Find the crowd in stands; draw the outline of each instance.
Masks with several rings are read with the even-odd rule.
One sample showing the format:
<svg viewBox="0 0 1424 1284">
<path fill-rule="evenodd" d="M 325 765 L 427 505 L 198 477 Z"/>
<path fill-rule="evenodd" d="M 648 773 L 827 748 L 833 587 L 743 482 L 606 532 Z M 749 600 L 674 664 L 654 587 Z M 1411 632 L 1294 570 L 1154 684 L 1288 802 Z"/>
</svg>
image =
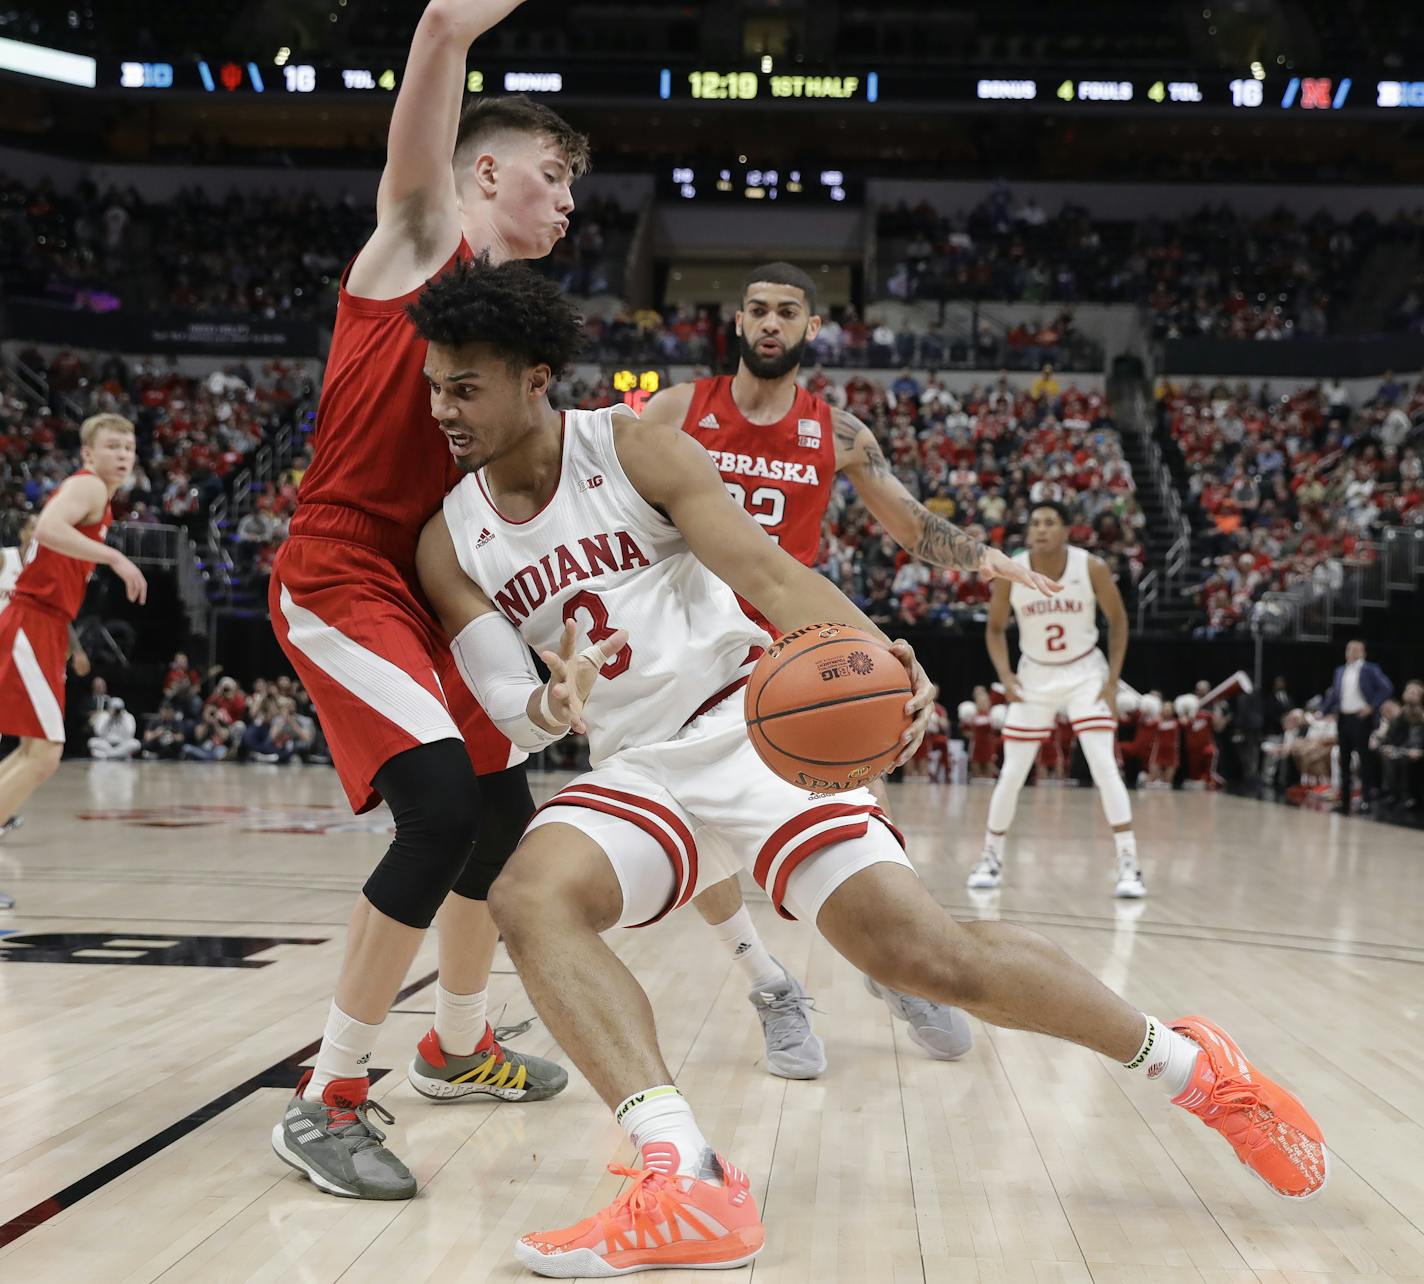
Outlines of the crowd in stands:
<svg viewBox="0 0 1424 1284">
<path fill-rule="evenodd" d="M 302 685 L 289 676 L 255 680 L 250 691 L 244 691 L 233 676 L 224 676 L 219 665 L 200 675 L 185 653 L 177 652 L 166 671 L 158 711 L 149 718 L 138 742 L 138 754 L 145 759 L 197 761 L 234 761 L 285 765 L 294 762 L 330 764 L 330 755 L 312 703 Z"/>
<path fill-rule="evenodd" d="M 1000 300 L 1032 303 L 1096 301 L 1139 304 L 1148 310 L 1156 338 L 1203 337 L 1274 340 L 1327 334 L 1338 321 L 1365 255 L 1379 244 L 1419 239 L 1418 216 L 1402 213 L 1387 224 L 1364 212 L 1345 222 L 1321 212 L 1304 217 L 1283 208 L 1259 218 L 1212 206 L 1180 219 L 1096 220 L 1084 208 L 1066 203 L 1052 215 L 1034 197 L 1018 198 L 1002 183 L 972 210 L 944 213 L 923 202 L 882 209 L 877 220 L 885 292 L 902 299 Z"/>
<path fill-rule="evenodd" d="M 1249 623 L 1254 604 L 1266 593 L 1308 580 L 1328 586 L 1340 563 L 1370 556 L 1367 544 L 1387 527 L 1424 523 L 1424 443 L 1418 421 L 1424 417 L 1424 379 L 1410 388 L 1387 373 L 1374 394 L 1357 407 L 1339 380 L 1330 380 L 1281 397 L 1240 386 L 1162 383 L 1158 390 L 1159 427 L 1181 453 L 1187 476 L 1188 494 L 1205 526 L 1210 563 L 1198 590 L 1198 603 L 1206 617 L 1200 631 L 1208 637 Z"/>
<path fill-rule="evenodd" d="M 0 175 L 0 285 L 10 297 L 93 311 L 130 310 L 204 317 L 312 320 L 331 324 L 341 270 L 371 233 L 374 212 L 371 200 L 348 195 L 334 201 L 311 193 L 260 192 L 216 197 L 194 187 L 162 201 L 148 201 L 134 187 L 102 189 L 87 181 L 68 191 L 47 182 L 30 185 Z M 622 292 L 622 268 L 636 216 L 621 209 L 616 200 L 592 197 L 573 213 L 570 231 L 549 257 L 535 265 L 577 296 Z"/>
</svg>

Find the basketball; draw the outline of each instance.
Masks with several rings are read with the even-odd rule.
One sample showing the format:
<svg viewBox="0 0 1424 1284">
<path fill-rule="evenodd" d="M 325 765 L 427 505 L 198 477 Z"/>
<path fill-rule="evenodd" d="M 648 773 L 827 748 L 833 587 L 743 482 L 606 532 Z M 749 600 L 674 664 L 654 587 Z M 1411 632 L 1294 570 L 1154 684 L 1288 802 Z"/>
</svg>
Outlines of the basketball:
<svg viewBox="0 0 1424 1284">
<path fill-rule="evenodd" d="M 746 689 L 746 716 L 750 739 L 764 763 L 783 780 L 816 793 L 837 793 L 867 785 L 890 767 L 902 748 L 900 738 L 911 723 L 904 709 L 913 689 L 903 664 L 880 639 L 843 624 L 821 624 L 794 631 L 773 644 L 758 661 Z"/>
</svg>

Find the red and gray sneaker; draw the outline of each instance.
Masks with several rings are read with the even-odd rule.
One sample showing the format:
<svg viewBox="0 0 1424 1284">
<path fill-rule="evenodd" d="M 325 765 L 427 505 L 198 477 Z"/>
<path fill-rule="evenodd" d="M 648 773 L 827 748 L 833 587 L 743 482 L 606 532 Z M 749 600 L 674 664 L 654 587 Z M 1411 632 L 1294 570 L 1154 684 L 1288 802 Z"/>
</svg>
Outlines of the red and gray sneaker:
<svg viewBox="0 0 1424 1284">
<path fill-rule="evenodd" d="M 375 1200 L 405 1200 L 416 1196 L 416 1180 L 402 1162 L 384 1146 L 385 1134 L 369 1122 L 371 1112 L 389 1126 L 395 1119 L 377 1103 L 368 1099 L 369 1083 L 365 1077 L 336 1080 L 327 1085 L 320 1101 L 307 1101 L 302 1094 L 313 1074 L 309 1070 L 302 1078 L 271 1138 L 273 1149 L 281 1160 L 306 1175 L 321 1190 L 341 1197 Z"/>
<path fill-rule="evenodd" d="M 471 1054 L 463 1056 L 445 1052 L 433 1027 L 422 1039 L 408 1070 L 409 1081 L 420 1094 L 433 1100 L 451 1100 L 479 1096 L 493 1097 L 509 1101 L 532 1102 L 551 1098 L 563 1090 L 568 1082 L 567 1071 L 555 1062 L 516 1051 L 503 1045 L 496 1037 L 496 1032 L 487 1024 L 483 1038 Z"/>
</svg>

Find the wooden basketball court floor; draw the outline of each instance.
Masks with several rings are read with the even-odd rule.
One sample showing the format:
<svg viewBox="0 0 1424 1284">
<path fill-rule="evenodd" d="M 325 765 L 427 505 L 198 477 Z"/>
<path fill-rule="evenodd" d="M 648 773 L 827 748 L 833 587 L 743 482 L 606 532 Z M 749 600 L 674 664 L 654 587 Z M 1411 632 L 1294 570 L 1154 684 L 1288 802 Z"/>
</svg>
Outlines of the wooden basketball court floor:
<svg viewBox="0 0 1424 1284">
<path fill-rule="evenodd" d="M 1215 795 L 1152 793 L 1135 796 L 1151 900 L 1123 909 L 1109 897 L 1109 840 L 1092 791 L 1042 788 L 1025 792 L 1011 849 L 1010 886 L 975 905 L 961 882 L 982 829 L 989 790 L 909 784 L 894 790 L 894 806 L 929 886 L 958 916 L 1002 915 L 1042 929 L 1136 1003 L 1164 1017 L 1204 1010 L 1311 1105 L 1334 1152 L 1331 1188 L 1302 1207 L 1277 1200 L 1238 1166 L 1226 1145 L 1144 1083 L 1078 1048 L 975 1024 L 976 1048 L 959 1064 L 929 1062 L 812 931 L 779 919 L 758 893 L 752 911 L 773 948 L 814 993 L 831 1066 L 819 1082 L 783 1082 L 760 1068 L 761 1036 L 739 978 L 691 911 L 615 942 L 653 999 L 666 1056 L 712 1139 L 752 1174 L 769 1233 L 754 1268 L 727 1277 L 762 1284 L 904 1281 L 1004 1284 L 1300 1284 L 1424 1280 L 1424 846 L 1419 833 Z M 503 1281 L 526 1278 L 509 1251 L 519 1232 L 565 1224 L 604 1204 L 619 1188 L 603 1165 L 630 1157 L 607 1113 L 579 1075 L 553 1103 L 434 1105 L 416 1097 L 402 1071 L 432 1014 L 433 940 L 423 950 L 377 1048 L 375 1095 L 399 1118 L 391 1137 L 422 1185 L 412 1203 L 366 1204 L 325 1197 L 272 1156 L 267 1135 L 321 1031 L 352 898 L 384 844 L 379 821 L 351 821 L 329 769 L 66 763 L 0 850 L 0 887 L 19 900 L 1 919 L 0 1049 L 0 1281 Z M 533 1012 L 501 951 L 491 993 L 506 1025 Z M 538 1023 L 515 1045 L 538 1054 L 556 1051 Z"/>
</svg>

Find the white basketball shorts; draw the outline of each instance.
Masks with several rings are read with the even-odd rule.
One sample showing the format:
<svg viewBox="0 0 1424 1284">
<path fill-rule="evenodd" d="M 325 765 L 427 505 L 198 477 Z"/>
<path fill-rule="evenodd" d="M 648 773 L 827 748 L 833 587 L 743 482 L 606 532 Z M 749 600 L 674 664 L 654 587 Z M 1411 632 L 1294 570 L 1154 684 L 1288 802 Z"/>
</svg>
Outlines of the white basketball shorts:
<svg viewBox="0 0 1424 1284">
<path fill-rule="evenodd" d="M 1004 740 L 1042 742 L 1050 737 L 1060 711 L 1069 718 L 1075 734 L 1102 730 L 1116 734 L 1117 720 L 1100 694 L 1108 678 L 1109 668 L 1106 658 L 1100 650 L 1094 650 L 1061 666 L 1044 663 L 1022 656 L 1017 673 L 1025 699 L 1010 704 L 1003 732 Z"/>
</svg>

